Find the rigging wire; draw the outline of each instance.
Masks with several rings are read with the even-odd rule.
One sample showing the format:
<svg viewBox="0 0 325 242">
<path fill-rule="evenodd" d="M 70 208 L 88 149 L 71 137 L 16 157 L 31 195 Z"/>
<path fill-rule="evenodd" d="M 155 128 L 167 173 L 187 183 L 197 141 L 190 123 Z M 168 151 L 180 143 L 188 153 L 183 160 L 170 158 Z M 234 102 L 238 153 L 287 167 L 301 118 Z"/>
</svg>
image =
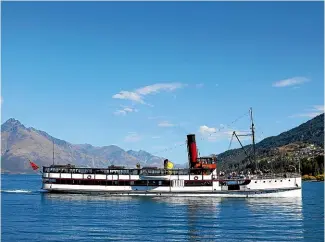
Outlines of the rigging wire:
<svg viewBox="0 0 325 242">
<path fill-rule="evenodd" d="M 216 133 L 217 133 L 226 128 L 230 128 L 233 124 L 244 117 L 249 115 L 249 112 L 245 112 L 245 113 L 234 120 L 229 124 L 224 126 L 223 126 L 217 130 L 213 132 L 212 132 L 208 135 L 211 136 Z M 201 140 L 205 140 L 205 138 L 203 137 L 201 137 Z"/>
<path fill-rule="evenodd" d="M 251 145 L 246 145 L 249 146 L 245 148 L 248 150 L 246 150 L 248 154 L 249 152 L 250 156 L 252 154 L 254 150 L 253 151 L 254 147 Z M 229 157 L 221 163 L 222 166 L 225 162 L 230 160 L 236 156 L 232 155 Z M 260 137 L 259 135 L 258 142 L 260 142 L 264 137 L 264 133 L 262 130 Z M 231 147 L 233 139 L 234 134 L 232 134 L 232 135 L 228 149 L 228 151 Z M 243 150 L 242 152 L 244 152 Z M 223 169 L 223 166 L 222 167 Z"/>
<path fill-rule="evenodd" d="M 228 149 L 229 150 L 232 144 L 233 139 L 234 135 L 234 132 L 231 137 L 231 138 Z"/>
<path fill-rule="evenodd" d="M 210 133 L 209 136 L 213 136 L 211 135 L 219 132 L 223 129 L 231 127 L 233 124 L 244 117 L 249 115 L 249 112 L 244 112 L 246 113 L 242 115 L 237 118 L 227 125 L 224 126 L 219 128 L 219 129 L 215 131 Z M 156 155 L 160 153 L 170 151 L 174 149 L 178 148 L 187 144 L 186 140 L 185 139 L 184 143 L 179 144 L 172 147 L 166 148 L 159 151 L 154 152 L 151 154 Z M 186 131 L 183 127 L 178 126 L 176 126 L 184 131 Z M 203 137 L 201 137 L 201 140 L 205 140 L 205 138 Z M 185 132 L 187 133 L 189 132 Z"/>
<path fill-rule="evenodd" d="M 223 166 L 226 162 L 227 160 L 232 159 L 234 159 L 232 158 L 236 156 L 235 155 L 231 155 L 226 159 L 222 161 L 224 162 L 221 162 L 221 168 L 223 168 Z M 232 124 L 236 122 L 240 119 L 246 116 L 246 115 L 250 115 L 250 112 L 247 113 L 246 111 L 246 113 L 239 117 L 230 124 Z M 228 148 L 228 150 L 230 150 L 233 140 L 233 138 L 235 134 L 235 132 L 233 132 L 231 138 Z M 248 147 L 250 148 L 249 151 L 247 150 L 248 153 L 252 153 L 253 147 L 251 146 L 252 147 Z M 222 129 L 217 130 L 219 131 Z M 228 127 L 230 126 L 229 124 Z M 246 154 L 246 151 L 245 152 Z"/>
</svg>

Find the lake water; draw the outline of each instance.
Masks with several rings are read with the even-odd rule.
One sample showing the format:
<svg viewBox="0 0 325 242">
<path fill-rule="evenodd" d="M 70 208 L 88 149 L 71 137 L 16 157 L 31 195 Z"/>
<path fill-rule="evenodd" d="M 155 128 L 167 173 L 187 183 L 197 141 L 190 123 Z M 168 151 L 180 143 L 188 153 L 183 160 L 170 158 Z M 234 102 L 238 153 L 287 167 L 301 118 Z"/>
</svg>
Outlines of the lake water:
<svg viewBox="0 0 325 242">
<path fill-rule="evenodd" d="M 117 197 L 77 195 L 49 194 L 41 191 L 41 177 L 34 175 L 2 175 L 1 194 L 2 204 L 1 208 L 2 220 L 1 241 L 8 241 L 104 241 L 210 241 L 306 241 L 324 241 L 324 183 L 316 182 L 312 183 L 308 182 L 303 183 L 303 199 L 292 198 L 288 199 L 254 198 L 241 199 L 235 198 L 165 198 Z"/>
</svg>

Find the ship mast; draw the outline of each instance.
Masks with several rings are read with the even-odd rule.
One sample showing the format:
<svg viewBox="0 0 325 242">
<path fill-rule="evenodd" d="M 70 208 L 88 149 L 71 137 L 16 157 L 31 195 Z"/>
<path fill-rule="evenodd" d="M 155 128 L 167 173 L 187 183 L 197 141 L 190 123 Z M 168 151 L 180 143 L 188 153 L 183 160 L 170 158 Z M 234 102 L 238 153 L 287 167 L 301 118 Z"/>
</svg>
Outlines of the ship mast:
<svg viewBox="0 0 325 242">
<path fill-rule="evenodd" d="M 251 127 L 250 127 L 252 131 L 248 134 L 237 134 L 236 131 L 233 131 L 233 132 L 230 143 L 229 147 L 230 149 L 230 146 L 234 136 L 235 136 L 245 153 L 247 157 L 251 162 L 251 163 L 255 163 L 256 171 L 258 170 L 258 164 L 256 160 L 256 156 L 255 139 L 255 132 L 253 119 L 253 115 L 252 108 L 250 108 L 249 111 L 249 113 L 251 121 Z M 251 158 L 248 154 L 244 147 L 239 138 L 239 136 L 252 136 L 253 156 L 251 160 Z"/>
<path fill-rule="evenodd" d="M 252 135 L 253 155 L 253 160 L 255 161 L 256 165 L 256 170 L 258 170 L 258 165 L 256 161 L 256 156 L 255 141 L 255 133 L 254 126 L 253 117 L 253 113 L 252 108 L 250 108 L 250 112 L 251 124 Z"/>
</svg>

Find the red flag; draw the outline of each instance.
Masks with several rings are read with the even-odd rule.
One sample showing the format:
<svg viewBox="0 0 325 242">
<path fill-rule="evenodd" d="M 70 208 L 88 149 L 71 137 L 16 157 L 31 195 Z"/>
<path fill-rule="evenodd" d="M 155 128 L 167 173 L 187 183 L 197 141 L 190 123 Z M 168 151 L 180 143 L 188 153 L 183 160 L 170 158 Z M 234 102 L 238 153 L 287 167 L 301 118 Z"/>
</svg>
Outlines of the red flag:
<svg viewBox="0 0 325 242">
<path fill-rule="evenodd" d="M 34 163 L 30 161 L 29 161 L 31 166 L 33 170 L 36 170 L 40 167 L 38 166 Z"/>
</svg>

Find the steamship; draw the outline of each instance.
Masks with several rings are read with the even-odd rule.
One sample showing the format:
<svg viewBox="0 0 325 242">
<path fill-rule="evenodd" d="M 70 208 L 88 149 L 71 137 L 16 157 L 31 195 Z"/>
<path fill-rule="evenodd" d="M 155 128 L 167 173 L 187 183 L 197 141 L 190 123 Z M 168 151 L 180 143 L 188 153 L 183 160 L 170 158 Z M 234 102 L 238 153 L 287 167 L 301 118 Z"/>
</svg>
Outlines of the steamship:
<svg viewBox="0 0 325 242">
<path fill-rule="evenodd" d="M 217 158 L 214 156 L 202 157 L 198 157 L 198 153 L 194 134 L 188 134 L 187 139 L 188 161 L 188 168 L 184 169 L 174 169 L 172 162 L 167 159 L 164 162 L 164 168 L 146 167 L 127 168 L 116 166 L 110 166 L 107 168 L 83 168 L 72 165 L 52 165 L 47 167 L 43 167 L 42 182 L 42 189 L 55 193 L 103 193 L 108 195 L 145 196 L 181 196 L 236 197 L 301 197 L 301 178 L 300 174 L 275 174 L 267 176 L 261 173 L 231 176 L 226 176 L 217 170 Z M 254 125 L 252 120 L 251 128 L 254 148 Z"/>
</svg>

